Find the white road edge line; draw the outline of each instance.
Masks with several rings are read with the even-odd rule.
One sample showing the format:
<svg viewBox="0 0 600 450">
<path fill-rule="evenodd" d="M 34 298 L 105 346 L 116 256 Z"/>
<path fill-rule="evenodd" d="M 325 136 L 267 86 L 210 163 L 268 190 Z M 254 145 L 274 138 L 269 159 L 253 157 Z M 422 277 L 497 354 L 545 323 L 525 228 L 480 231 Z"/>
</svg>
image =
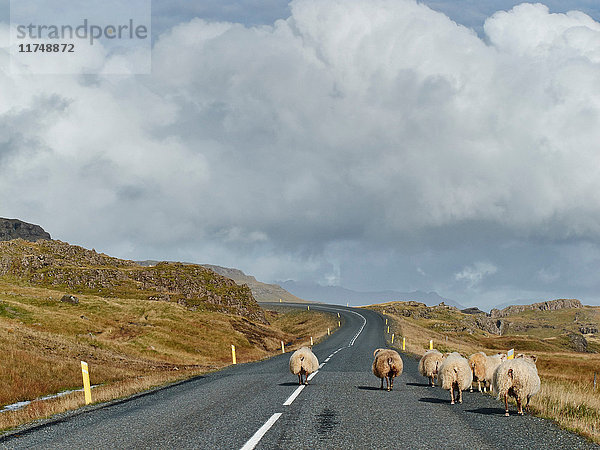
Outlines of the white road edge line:
<svg viewBox="0 0 600 450">
<path fill-rule="evenodd" d="M 251 450 L 255 448 L 262 438 L 266 433 L 280 417 L 281 417 L 282 413 L 274 413 L 268 420 L 246 443 L 240 450 Z"/>
<path fill-rule="evenodd" d="M 325 364 L 325 362 L 324 362 L 319 365 L 319 369 L 321 369 Z"/>
<path fill-rule="evenodd" d="M 288 406 L 293 402 L 303 389 L 304 389 L 305 385 L 300 385 L 288 398 L 283 404 L 283 406 Z"/>
<path fill-rule="evenodd" d="M 319 371 L 320 370 L 316 370 L 316 371 L 309 375 L 307 379 L 307 381 L 313 380 L 312 379 Z"/>
</svg>

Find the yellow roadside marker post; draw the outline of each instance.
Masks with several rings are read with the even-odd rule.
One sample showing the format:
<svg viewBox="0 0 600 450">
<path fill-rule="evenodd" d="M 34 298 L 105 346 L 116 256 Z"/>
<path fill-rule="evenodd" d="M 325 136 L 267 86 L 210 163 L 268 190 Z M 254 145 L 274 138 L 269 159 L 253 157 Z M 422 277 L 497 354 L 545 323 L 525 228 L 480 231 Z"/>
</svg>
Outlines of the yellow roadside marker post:
<svg viewBox="0 0 600 450">
<path fill-rule="evenodd" d="M 432 350 L 433 348 L 433 340 L 430 340 L 429 345 L 429 349 Z"/>
<path fill-rule="evenodd" d="M 279 302 L 282 303 L 282 299 L 280 297 Z"/>
<path fill-rule="evenodd" d="M 234 365 L 237 364 L 236 355 L 235 346 L 233 345 L 231 345 L 232 357 L 232 362 Z"/>
<path fill-rule="evenodd" d="M 337 314 L 338 318 L 340 317 L 339 311 Z"/>
<path fill-rule="evenodd" d="M 311 335 L 310 340 L 310 344 L 312 348 L 313 345 L 313 338 Z"/>
<path fill-rule="evenodd" d="M 281 341 L 281 345 L 282 353 L 285 353 L 285 350 L 284 343 L 285 342 Z"/>
<path fill-rule="evenodd" d="M 327 334 L 330 335 L 330 328 L 327 328 Z"/>
<path fill-rule="evenodd" d="M 402 350 L 405 351 L 406 339 L 404 336 L 403 339 Z"/>
<path fill-rule="evenodd" d="M 338 327 L 341 327 L 341 323 L 342 322 L 338 321 Z"/>
<path fill-rule="evenodd" d="M 507 355 L 507 359 L 514 359 L 514 348 L 509 350 L 508 349 Z"/>
<path fill-rule="evenodd" d="M 389 335 L 390 329 L 389 324 L 387 328 L 387 332 Z"/>
<path fill-rule="evenodd" d="M 84 389 L 85 401 L 86 404 L 90 404 L 92 401 L 91 394 L 91 390 L 89 374 L 89 370 L 87 362 L 81 361 L 81 368 L 82 372 Z"/>
<path fill-rule="evenodd" d="M 392 334 L 391 341 L 392 345 L 394 342 L 394 336 L 396 335 Z"/>
<path fill-rule="evenodd" d="M 308 312 L 310 310 L 310 306 L 308 304 L 307 308 Z"/>
<path fill-rule="evenodd" d="M 388 324 L 388 320 L 386 317 L 385 322 L 386 326 Z"/>
</svg>

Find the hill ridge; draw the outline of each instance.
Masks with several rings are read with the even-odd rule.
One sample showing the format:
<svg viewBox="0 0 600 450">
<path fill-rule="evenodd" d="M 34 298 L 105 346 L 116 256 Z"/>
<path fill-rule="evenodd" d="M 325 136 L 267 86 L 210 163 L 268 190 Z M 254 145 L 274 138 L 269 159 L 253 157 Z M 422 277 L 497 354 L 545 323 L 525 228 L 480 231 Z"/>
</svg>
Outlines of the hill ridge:
<svg viewBox="0 0 600 450">
<path fill-rule="evenodd" d="M 163 262 L 151 267 L 143 267 L 133 261 L 120 259 L 60 241 L 52 240 L 29 242 L 22 239 L 0 242 L 0 276 L 10 277 L 39 286 L 62 289 L 75 294 L 86 293 L 109 297 L 172 301 L 191 309 L 203 308 L 243 316 L 266 323 L 265 314 L 257 303 L 248 287 L 238 285 L 232 280 L 202 266 Z"/>
</svg>

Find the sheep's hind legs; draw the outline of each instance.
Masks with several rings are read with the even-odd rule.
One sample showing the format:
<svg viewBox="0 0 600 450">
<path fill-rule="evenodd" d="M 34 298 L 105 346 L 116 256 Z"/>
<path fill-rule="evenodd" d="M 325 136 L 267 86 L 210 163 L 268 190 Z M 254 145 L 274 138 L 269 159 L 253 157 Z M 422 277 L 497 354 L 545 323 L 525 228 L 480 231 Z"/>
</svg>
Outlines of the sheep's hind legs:
<svg viewBox="0 0 600 450">
<path fill-rule="evenodd" d="M 454 405 L 455 404 L 454 393 L 453 386 L 451 386 L 450 389 L 451 401 L 451 405 Z"/>
<path fill-rule="evenodd" d="M 523 406 L 520 398 L 517 398 L 518 414 L 519 415 L 524 415 L 523 410 Z"/>
<path fill-rule="evenodd" d="M 505 404 L 505 416 L 509 416 L 508 403 L 508 395 L 507 392 L 504 396 Z"/>
<path fill-rule="evenodd" d="M 380 389 L 383 390 L 383 383 L 384 379 L 382 377 L 381 380 L 381 385 Z"/>
</svg>

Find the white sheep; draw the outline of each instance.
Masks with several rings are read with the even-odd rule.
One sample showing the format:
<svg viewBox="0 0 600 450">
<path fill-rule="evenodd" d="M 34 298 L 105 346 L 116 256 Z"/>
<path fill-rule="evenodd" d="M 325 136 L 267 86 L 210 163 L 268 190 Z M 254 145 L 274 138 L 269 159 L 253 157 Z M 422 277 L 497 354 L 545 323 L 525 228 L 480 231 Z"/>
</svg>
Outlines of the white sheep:
<svg viewBox="0 0 600 450">
<path fill-rule="evenodd" d="M 484 384 L 484 391 L 486 385 L 492 392 L 493 388 L 493 379 L 494 373 L 497 368 L 501 363 L 507 359 L 507 354 L 499 353 L 495 355 L 491 355 L 486 357 L 485 375 Z"/>
<path fill-rule="evenodd" d="M 486 363 L 487 355 L 483 352 L 478 352 L 473 354 L 469 357 L 468 362 L 472 372 L 474 382 L 475 380 L 478 384 L 478 388 L 479 392 L 482 392 L 481 382 L 484 381 L 484 392 L 485 390 L 485 385 Z M 473 391 L 472 383 L 469 388 L 470 392 L 474 392 Z"/>
<path fill-rule="evenodd" d="M 455 352 L 443 355 L 443 359 L 438 371 L 438 383 L 442 388 L 450 391 L 451 399 L 451 404 L 455 404 L 455 396 L 457 392 L 457 401 L 462 404 L 462 390 L 466 389 L 472 384 L 473 376 L 468 362 L 466 358 L 462 357 L 459 353 Z"/>
<path fill-rule="evenodd" d="M 292 354 L 290 358 L 289 365 L 291 373 L 298 375 L 300 385 L 304 384 L 308 384 L 308 376 L 319 368 L 319 361 L 310 348 L 306 347 L 301 347 Z M 303 375 L 306 377 L 303 383 Z"/>
<path fill-rule="evenodd" d="M 498 399 L 504 398 L 505 404 L 505 415 L 509 417 L 508 404 L 508 396 L 515 398 L 517 405 L 519 415 L 523 415 L 523 401 L 526 400 L 525 409 L 527 412 L 531 396 L 535 395 L 540 390 L 540 380 L 535 363 L 538 359 L 534 356 L 527 357 L 520 355 L 515 359 L 503 361 L 498 367 L 494 373 L 493 382 L 494 389 L 498 394 Z"/>
<path fill-rule="evenodd" d="M 396 351 L 389 349 L 385 349 L 379 348 L 374 351 L 374 359 L 372 367 L 373 374 L 377 377 L 381 379 L 381 389 L 383 389 L 383 380 L 386 379 L 386 386 L 388 391 L 393 389 L 394 378 L 402 373 L 403 369 L 403 362 L 399 355 Z"/>
<path fill-rule="evenodd" d="M 442 355 L 436 348 L 431 350 L 427 350 L 420 360 L 418 366 L 418 370 L 421 375 L 429 378 L 430 384 L 433 388 L 434 384 L 434 379 L 437 378 L 439 366 L 442 360 Z"/>
</svg>

